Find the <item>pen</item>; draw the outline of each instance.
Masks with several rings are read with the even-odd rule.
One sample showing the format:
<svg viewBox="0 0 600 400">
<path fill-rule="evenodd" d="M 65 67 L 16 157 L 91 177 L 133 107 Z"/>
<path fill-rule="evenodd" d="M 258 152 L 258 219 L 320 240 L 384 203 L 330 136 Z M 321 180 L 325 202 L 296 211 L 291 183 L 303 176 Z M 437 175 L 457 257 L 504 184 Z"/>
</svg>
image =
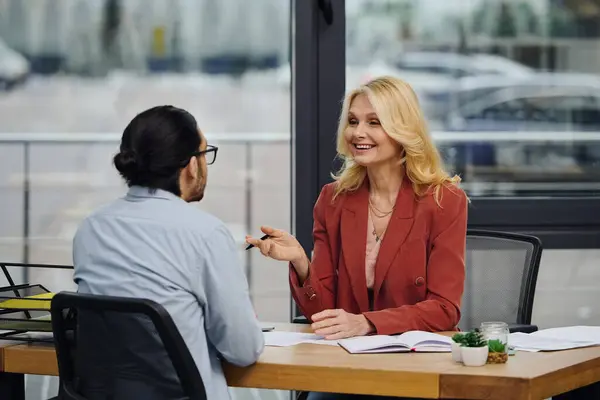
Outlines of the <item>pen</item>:
<svg viewBox="0 0 600 400">
<path fill-rule="evenodd" d="M 264 240 L 270 237 L 269 235 L 265 235 L 261 237 L 260 240 Z M 246 247 L 245 251 L 246 250 L 248 250 L 254 247 L 254 245 L 250 244 Z"/>
</svg>

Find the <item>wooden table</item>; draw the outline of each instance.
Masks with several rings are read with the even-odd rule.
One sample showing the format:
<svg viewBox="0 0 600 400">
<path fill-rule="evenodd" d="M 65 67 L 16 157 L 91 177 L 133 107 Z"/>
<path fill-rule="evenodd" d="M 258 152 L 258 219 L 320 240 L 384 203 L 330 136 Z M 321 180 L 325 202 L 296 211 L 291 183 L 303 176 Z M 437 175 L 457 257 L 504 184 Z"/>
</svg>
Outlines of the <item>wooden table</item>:
<svg viewBox="0 0 600 400">
<path fill-rule="evenodd" d="M 258 362 L 251 367 L 243 368 L 225 365 L 225 373 L 230 386 L 256 388 L 386 395 L 408 397 L 454 399 L 493 399 L 530 400 L 547 398 L 600 381 L 600 347 L 555 352 L 537 353 L 517 352 L 505 365 L 487 365 L 483 367 L 466 367 L 452 362 L 450 353 L 432 353 L 374 354 L 352 355 L 339 347 L 309 344 L 288 347 L 267 347 Z M 15 375 L 3 374 L 17 379 L 24 374 L 57 375 L 58 371 L 54 348 L 50 345 L 34 344 L 10 344 L 0 349 L 1 370 Z M 307 325 L 275 324 L 278 330 L 305 331 Z"/>
</svg>

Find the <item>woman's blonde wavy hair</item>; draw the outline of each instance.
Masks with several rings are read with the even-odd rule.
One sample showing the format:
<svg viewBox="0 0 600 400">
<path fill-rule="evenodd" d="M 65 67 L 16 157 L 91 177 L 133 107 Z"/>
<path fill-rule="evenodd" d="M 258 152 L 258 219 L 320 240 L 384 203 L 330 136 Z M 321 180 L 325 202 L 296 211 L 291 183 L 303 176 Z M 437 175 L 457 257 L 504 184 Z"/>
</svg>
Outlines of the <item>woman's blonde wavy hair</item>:
<svg viewBox="0 0 600 400">
<path fill-rule="evenodd" d="M 361 94 L 366 95 L 374 109 L 385 132 L 402 147 L 402 157 L 400 165 L 404 165 L 405 173 L 412 183 L 413 189 L 417 196 L 424 196 L 428 191 L 433 190 L 436 203 L 440 206 L 442 186 L 457 186 L 461 179 L 456 175 L 451 177 L 444 169 L 441 157 L 427 129 L 425 120 L 415 92 L 407 83 L 400 79 L 389 76 L 383 76 L 374 79 L 348 93 L 345 97 L 339 123 L 337 135 L 337 149 L 338 155 L 343 161 L 343 165 L 337 174 L 332 175 L 336 182 L 334 195 L 334 199 L 342 193 L 357 190 L 363 183 L 366 176 L 366 168 L 354 162 L 344 134 L 348 126 L 348 116 L 350 107 L 355 97 Z"/>
</svg>

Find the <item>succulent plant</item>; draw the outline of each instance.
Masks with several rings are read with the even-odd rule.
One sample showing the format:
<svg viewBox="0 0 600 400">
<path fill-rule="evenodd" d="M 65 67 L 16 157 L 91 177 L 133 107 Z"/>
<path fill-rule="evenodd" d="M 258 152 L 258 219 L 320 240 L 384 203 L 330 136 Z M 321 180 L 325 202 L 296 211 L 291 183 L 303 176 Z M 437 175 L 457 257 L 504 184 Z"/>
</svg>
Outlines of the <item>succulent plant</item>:
<svg viewBox="0 0 600 400">
<path fill-rule="evenodd" d="M 452 336 L 452 340 L 459 345 L 463 343 L 465 335 L 464 333 L 457 333 Z"/>
<path fill-rule="evenodd" d="M 499 339 L 488 340 L 489 351 L 491 352 L 498 353 L 504 353 L 505 351 L 505 344 L 498 340 Z"/>
<path fill-rule="evenodd" d="M 465 333 L 463 338 L 460 344 L 464 347 L 483 347 L 488 344 L 482 333 L 477 329 L 472 330 L 472 331 Z"/>
</svg>

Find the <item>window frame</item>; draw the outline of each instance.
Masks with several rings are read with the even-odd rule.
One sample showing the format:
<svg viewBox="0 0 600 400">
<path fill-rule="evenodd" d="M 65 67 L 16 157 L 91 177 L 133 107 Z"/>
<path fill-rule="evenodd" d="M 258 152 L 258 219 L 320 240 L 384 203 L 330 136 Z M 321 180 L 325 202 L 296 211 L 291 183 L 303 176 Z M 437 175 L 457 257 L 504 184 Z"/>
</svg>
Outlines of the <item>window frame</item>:
<svg viewBox="0 0 600 400">
<path fill-rule="evenodd" d="M 483 197 L 476 197 L 472 199 L 469 209 L 468 227 L 475 229 L 485 229 L 532 234 L 540 238 L 545 249 L 596 249 L 600 247 L 600 196 L 595 195 L 584 197 L 567 196 L 547 197 L 509 197 L 505 198 Z"/>
<path fill-rule="evenodd" d="M 346 54 L 345 0 L 292 0 L 292 19 L 291 23 L 292 53 L 292 130 L 291 162 L 292 180 L 292 231 L 307 253 L 311 255 L 313 244 L 312 232 L 313 226 L 313 208 L 323 185 L 331 182 L 331 172 L 340 167 L 336 155 L 336 133 L 341 107 L 341 101 L 345 92 Z M 300 313 L 291 300 L 292 319 Z M 325 17 L 330 6 L 332 20 L 328 22 Z"/>
</svg>

